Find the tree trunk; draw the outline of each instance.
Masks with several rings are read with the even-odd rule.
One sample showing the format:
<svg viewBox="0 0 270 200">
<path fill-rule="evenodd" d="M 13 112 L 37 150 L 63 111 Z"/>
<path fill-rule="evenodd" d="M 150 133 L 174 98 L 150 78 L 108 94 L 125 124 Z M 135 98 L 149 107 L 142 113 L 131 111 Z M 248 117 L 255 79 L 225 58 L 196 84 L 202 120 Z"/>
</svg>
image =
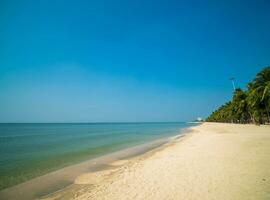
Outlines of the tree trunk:
<svg viewBox="0 0 270 200">
<path fill-rule="evenodd" d="M 250 116 L 250 118 L 253 124 L 255 124 L 255 121 L 253 116 L 252 113 L 248 112 Z"/>
<path fill-rule="evenodd" d="M 269 109 L 267 107 L 266 109 L 267 116 L 268 120 L 269 125 L 270 124 L 270 120 Z"/>
</svg>

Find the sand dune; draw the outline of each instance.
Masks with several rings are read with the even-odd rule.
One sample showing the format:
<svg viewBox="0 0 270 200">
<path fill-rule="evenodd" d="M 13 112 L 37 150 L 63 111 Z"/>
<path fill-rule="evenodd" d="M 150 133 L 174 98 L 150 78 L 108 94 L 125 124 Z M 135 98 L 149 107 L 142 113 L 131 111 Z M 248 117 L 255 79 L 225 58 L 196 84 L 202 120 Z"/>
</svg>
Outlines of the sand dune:
<svg viewBox="0 0 270 200">
<path fill-rule="evenodd" d="M 192 132 L 187 134 L 182 138 L 176 139 L 166 146 L 129 160 L 119 161 L 112 166 L 118 166 L 110 170 L 101 171 L 93 173 L 83 174 L 77 178 L 74 185 L 70 188 L 57 193 L 48 197 L 48 199 L 72 199 L 83 200 L 87 199 L 104 200 L 129 200 L 133 199 L 144 200 L 212 200 L 218 200 L 222 199 L 227 200 L 249 200 L 270 199 L 270 126 L 241 125 L 212 123 L 206 123 L 192 128 Z"/>
</svg>

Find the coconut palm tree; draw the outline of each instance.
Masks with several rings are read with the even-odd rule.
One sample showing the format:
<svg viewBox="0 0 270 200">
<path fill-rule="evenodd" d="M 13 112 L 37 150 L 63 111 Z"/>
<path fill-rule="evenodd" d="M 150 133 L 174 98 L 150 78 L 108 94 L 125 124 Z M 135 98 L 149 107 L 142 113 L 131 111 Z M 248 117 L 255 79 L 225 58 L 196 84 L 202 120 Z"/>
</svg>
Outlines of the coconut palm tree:
<svg viewBox="0 0 270 200">
<path fill-rule="evenodd" d="M 258 88 L 260 87 L 251 89 L 249 87 L 247 98 L 247 103 L 248 111 L 250 114 L 251 118 L 254 124 L 255 123 L 259 123 L 261 122 L 263 117 L 262 116 L 263 111 L 264 107 L 262 104 L 261 100 L 262 94 L 262 88 Z"/>
<path fill-rule="evenodd" d="M 254 107 L 255 104 L 262 113 L 263 111 L 262 115 L 265 113 L 267 117 L 268 123 L 270 123 L 270 111 L 269 113 L 270 107 L 270 67 L 267 67 L 257 74 L 255 79 L 249 84 L 249 88 L 251 97 L 251 102 Z"/>
<path fill-rule="evenodd" d="M 247 103 L 247 96 L 246 92 L 239 88 L 235 90 L 232 103 L 233 104 L 232 109 L 233 112 L 235 117 L 236 121 L 242 123 L 247 123 L 249 118 Z"/>
<path fill-rule="evenodd" d="M 236 89 L 233 96 L 232 101 L 225 104 L 220 107 L 210 115 L 207 119 L 209 121 L 227 122 L 240 123 L 247 123 L 251 122 L 259 124 L 265 123 L 267 120 L 270 124 L 270 67 L 266 67 L 256 75 L 256 77 L 249 83 L 246 91 L 240 89 Z"/>
</svg>

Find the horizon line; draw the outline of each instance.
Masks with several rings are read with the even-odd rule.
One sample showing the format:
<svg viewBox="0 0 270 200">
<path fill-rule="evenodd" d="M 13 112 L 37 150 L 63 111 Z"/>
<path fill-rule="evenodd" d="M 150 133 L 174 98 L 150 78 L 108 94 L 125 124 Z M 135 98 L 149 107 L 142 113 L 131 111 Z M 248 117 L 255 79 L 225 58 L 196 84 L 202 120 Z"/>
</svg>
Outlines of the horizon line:
<svg viewBox="0 0 270 200">
<path fill-rule="evenodd" d="M 99 124 L 104 123 L 182 123 L 191 122 L 189 121 L 136 121 L 138 122 L 134 121 L 128 121 L 124 122 L 126 121 L 120 122 L 122 121 L 116 122 L 106 121 L 108 122 L 0 122 L 0 124 L 96 124 L 101 123 Z"/>
</svg>

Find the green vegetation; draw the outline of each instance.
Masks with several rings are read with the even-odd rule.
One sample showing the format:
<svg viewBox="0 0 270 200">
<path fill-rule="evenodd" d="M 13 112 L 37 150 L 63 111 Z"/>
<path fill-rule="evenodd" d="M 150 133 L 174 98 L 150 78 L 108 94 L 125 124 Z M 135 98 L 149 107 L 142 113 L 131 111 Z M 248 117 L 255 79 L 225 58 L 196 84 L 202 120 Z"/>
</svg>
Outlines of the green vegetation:
<svg viewBox="0 0 270 200">
<path fill-rule="evenodd" d="M 232 100 L 226 103 L 220 107 L 209 116 L 206 121 L 213 122 L 241 123 L 252 123 L 261 124 L 270 123 L 270 67 L 267 67 L 258 73 L 253 81 L 248 84 L 247 90 L 243 90 L 239 88 L 235 90 Z"/>
</svg>

